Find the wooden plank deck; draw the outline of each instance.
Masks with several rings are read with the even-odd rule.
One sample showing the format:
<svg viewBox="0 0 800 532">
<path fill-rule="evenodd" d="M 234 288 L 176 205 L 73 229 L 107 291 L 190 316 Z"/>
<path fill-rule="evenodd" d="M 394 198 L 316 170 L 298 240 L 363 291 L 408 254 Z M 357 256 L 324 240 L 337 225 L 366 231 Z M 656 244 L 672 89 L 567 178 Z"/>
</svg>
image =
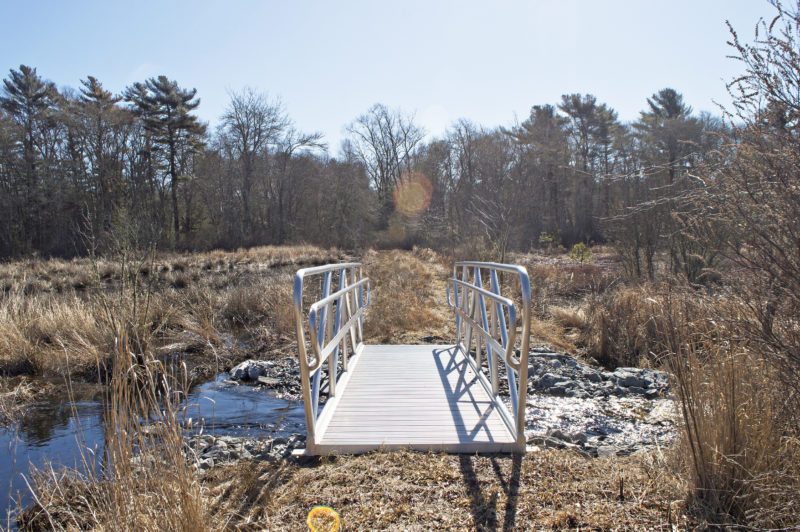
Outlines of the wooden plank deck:
<svg viewBox="0 0 800 532">
<path fill-rule="evenodd" d="M 337 397 L 333 398 L 314 447 L 315 454 L 356 453 L 379 449 L 387 450 L 405 448 L 467 453 L 480 452 L 510 452 L 514 450 L 515 437 L 501 417 L 497 406 L 460 351 L 448 345 L 365 345 L 359 356 L 353 359 L 348 378 L 337 384 Z"/>
</svg>

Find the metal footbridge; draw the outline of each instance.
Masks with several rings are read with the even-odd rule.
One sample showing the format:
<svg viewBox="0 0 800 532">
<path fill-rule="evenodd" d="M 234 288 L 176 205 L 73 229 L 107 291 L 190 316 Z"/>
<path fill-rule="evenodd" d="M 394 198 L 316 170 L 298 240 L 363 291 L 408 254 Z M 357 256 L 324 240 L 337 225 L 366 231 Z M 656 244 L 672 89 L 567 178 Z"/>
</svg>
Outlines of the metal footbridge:
<svg viewBox="0 0 800 532">
<path fill-rule="evenodd" d="M 370 304 L 370 285 L 359 263 L 334 264 L 298 270 L 294 279 L 294 301 L 307 435 L 306 447 L 295 454 L 317 455 L 362 453 L 373 450 L 415 449 L 463 453 L 490 452 L 524 452 L 526 443 L 523 430 L 528 368 L 530 285 L 526 269 L 519 266 L 478 262 L 457 262 L 447 283 L 447 303 L 454 311 L 457 331 L 454 345 L 368 345 L 363 342 L 364 309 Z M 509 292 L 509 297 L 501 296 L 501 287 Z"/>
</svg>

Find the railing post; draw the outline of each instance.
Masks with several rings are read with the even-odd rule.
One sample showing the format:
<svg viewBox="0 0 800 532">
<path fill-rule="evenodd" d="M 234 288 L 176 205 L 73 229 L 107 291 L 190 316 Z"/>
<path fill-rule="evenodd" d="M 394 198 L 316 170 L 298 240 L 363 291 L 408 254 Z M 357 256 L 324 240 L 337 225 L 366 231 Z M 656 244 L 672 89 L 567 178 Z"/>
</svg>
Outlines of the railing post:
<svg viewBox="0 0 800 532">
<path fill-rule="evenodd" d="M 312 386 L 312 404 L 315 418 L 318 412 L 320 385 L 321 367 L 314 374 Z M 317 345 L 324 345 L 327 328 L 328 309 L 326 305 L 320 312 Z M 332 272 L 328 271 L 324 273 L 323 286 L 323 290 L 322 299 L 326 298 L 330 293 Z"/>
<path fill-rule="evenodd" d="M 496 380 L 494 358 L 492 349 L 488 342 L 484 342 L 487 350 L 487 361 L 489 364 L 490 378 L 490 382 L 494 382 Z M 482 323 L 484 330 L 489 331 L 489 327 L 485 300 L 484 296 L 480 294 L 479 300 Z M 475 271 L 475 285 L 479 288 L 483 288 L 482 283 L 480 268 L 476 266 Z M 481 358 L 479 355 L 476 361 L 481 362 Z M 497 386 L 492 385 L 493 392 Z"/>
<path fill-rule="evenodd" d="M 328 361 L 329 367 L 329 397 L 335 396 L 335 386 L 337 377 L 339 354 L 339 344 L 337 344 L 334 349 Z M 334 321 L 334 329 L 332 335 L 334 338 L 340 330 L 342 314 L 342 295 L 336 300 L 336 311 Z M 342 290 L 347 286 L 346 269 L 338 269 L 339 283 L 338 291 Z"/>
<path fill-rule="evenodd" d="M 310 378 L 308 364 L 303 321 L 303 303 L 302 299 L 304 278 L 299 271 L 295 276 L 293 289 L 294 295 L 295 317 L 301 375 L 301 388 L 303 397 L 306 423 L 307 440 L 312 447 L 316 440 L 316 412 L 310 407 L 312 398 L 312 393 L 309 378 Z"/>
</svg>

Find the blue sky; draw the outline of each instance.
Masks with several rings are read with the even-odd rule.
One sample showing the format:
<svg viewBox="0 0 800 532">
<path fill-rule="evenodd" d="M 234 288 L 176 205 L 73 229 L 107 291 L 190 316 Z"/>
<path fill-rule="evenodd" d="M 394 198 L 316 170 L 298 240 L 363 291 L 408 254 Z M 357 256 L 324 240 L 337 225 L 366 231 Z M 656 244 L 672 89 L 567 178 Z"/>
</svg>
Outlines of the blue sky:
<svg viewBox="0 0 800 532">
<path fill-rule="evenodd" d="M 452 122 L 462 117 L 491 128 L 527 118 L 532 105 L 558 102 L 563 93 L 590 93 L 617 110 L 623 122 L 636 119 L 648 96 L 667 86 L 680 90 L 693 109 L 715 111 L 714 101 L 728 104 L 724 83 L 740 72 L 740 65 L 728 58 L 726 18 L 744 39 L 751 40 L 757 19 L 774 13 L 765 0 L 563 1 L 352 1 L 151 1 L 123 2 L 107 1 L 7 1 L 0 4 L 0 68 L 3 77 L 21 64 L 36 67 L 42 76 L 64 86 L 79 87 L 79 80 L 91 74 L 116 93 L 130 84 L 162 73 L 187 88 L 197 88 L 201 103 L 197 113 L 214 127 L 228 102 L 228 91 L 249 86 L 281 99 L 299 131 L 321 131 L 336 155 L 346 125 L 377 101 L 412 114 L 431 135 L 441 135 Z"/>
</svg>

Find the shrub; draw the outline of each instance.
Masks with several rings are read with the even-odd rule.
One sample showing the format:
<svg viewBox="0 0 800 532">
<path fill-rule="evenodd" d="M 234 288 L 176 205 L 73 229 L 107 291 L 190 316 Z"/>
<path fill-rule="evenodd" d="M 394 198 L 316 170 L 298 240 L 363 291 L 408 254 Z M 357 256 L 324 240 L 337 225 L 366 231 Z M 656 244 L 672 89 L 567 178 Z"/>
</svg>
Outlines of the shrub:
<svg viewBox="0 0 800 532">
<path fill-rule="evenodd" d="M 587 262 L 592 262 L 591 249 L 583 243 L 576 243 L 572 248 L 569 253 L 569 257 L 573 262 L 581 264 Z"/>
</svg>

